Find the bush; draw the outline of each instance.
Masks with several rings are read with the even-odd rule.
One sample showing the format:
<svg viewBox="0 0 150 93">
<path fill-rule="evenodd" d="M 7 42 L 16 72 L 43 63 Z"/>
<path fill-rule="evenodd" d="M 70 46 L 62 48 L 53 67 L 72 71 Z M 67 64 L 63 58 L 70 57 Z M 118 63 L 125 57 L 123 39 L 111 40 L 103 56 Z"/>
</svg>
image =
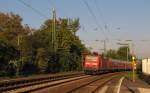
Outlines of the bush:
<svg viewBox="0 0 150 93">
<path fill-rule="evenodd" d="M 15 76 L 16 74 L 16 70 L 17 72 L 16 68 L 17 69 L 15 65 L 12 63 L 11 62 L 8 66 L 6 72 L 7 70 L 8 76 Z"/>
<path fill-rule="evenodd" d="M 1 71 L 0 73 L 0 77 L 3 77 L 8 76 L 8 73 L 5 71 Z"/>
<path fill-rule="evenodd" d="M 21 69 L 21 74 L 24 75 L 29 75 L 33 74 L 38 73 L 38 69 L 37 66 L 30 62 L 26 62 L 23 66 L 22 71 Z"/>
</svg>

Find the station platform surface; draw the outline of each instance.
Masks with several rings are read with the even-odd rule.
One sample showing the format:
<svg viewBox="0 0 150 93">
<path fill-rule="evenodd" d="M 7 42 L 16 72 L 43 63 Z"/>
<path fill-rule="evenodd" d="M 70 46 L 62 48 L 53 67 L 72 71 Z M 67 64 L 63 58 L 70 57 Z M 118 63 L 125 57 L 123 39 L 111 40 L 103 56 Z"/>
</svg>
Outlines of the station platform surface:
<svg viewBox="0 0 150 93">
<path fill-rule="evenodd" d="M 137 77 L 136 76 L 134 83 L 132 80 L 125 78 L 123 81 L 120 89 L 120 93 L 150 93 L 150 85 L 146 83 L 146 82 L 142 80 Z"/>
<path fill-rule="evenodd" d="M 137 77 L 135 78 L 135 82 L 133 82 L 131 76 L 130 78 L 123 76 L 119 77 L 117 77 L 108 83 L 102 88 L 100 89 L 98 93 L 150 93 L 150 85 L 146 83 L 146 82 L 142 80 Z"/>
</svg>

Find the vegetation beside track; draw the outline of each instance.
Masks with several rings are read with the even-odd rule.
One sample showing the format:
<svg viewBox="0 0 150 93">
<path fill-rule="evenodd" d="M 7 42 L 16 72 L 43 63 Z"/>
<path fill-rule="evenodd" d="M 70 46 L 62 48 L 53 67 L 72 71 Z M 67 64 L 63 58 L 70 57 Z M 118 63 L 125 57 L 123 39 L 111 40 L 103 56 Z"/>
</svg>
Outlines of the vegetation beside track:
<svg viewBox="0 0 150 93">
<path fill-rule="evenodd" d="M 125 75 L 125 77 L 131 80 L 132 80 L 133 76 L 133 72 L 131 71 L 127 71 L 127 75 Z M 138 75 L 135 71 L 135 78 L 138 78 Z"/>
<path fill-rule="evenodd" d="M 146 83 L 150 85 L 150 75 L 143 74 L 143 73 L 138 71 L 136 72 L 135 73 L 135 82 L 137 78 L 138 79 L 142 79 L 141 80 L 146 82 Z M 128 71 L 130 72 L 126 72 L 128 73 L 125 77 L 132 81 L 133 77 L 133 72 L 132 71 Z"/>
<path fill-rule="evenodd" d="M 75 71 L 80 71 L 82 68 L 82 53 L 85 48 L 78 36 L 77 37 L 76 33 L 80 27 L 79 19 L 78 18 L 74 19 L 68 19 L 62 18 L 56 19 L 56 24 L 55 22 L 56 28 L 55 39 L 56 39 L 54 43 L 52 41 L 53 36 L 54 37 L 52 29 L 53 29 L 53 20 L 51 19 L 47 19 L 42 25 L 39 29 L 34 29 L 30 27 L 27 25 L 23 25 L 22 22 L 22 18 L 18 15 L 11 13 L 6 14 L 0 12 L 0 77 L 5 76 L 31 75 L 35 74 L 52 73 L 62 72 Z M 54 44 L 55 44 L 55 50 L 54 52 L 53 45 Z"/>
</svg>

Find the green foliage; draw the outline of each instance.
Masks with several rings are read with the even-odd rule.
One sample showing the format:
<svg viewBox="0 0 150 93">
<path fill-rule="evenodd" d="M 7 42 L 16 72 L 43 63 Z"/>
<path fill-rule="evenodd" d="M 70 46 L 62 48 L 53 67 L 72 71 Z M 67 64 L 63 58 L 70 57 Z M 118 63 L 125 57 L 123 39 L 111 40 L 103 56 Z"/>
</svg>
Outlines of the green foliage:
<svg viewBox="0 0 150 93">
<path fill-rule="evenodd" d="M 53 20 L 51 19 L 46 20 L 40 29 L 35 30 L 30 28 L 28 25 L 22 25 L 22 18 L 18 15 L 16 15 L 12 13 L 8 14 L 0 13 L 0 38 L 0 50 L 0 71 L 1 73 L 4 67 L 4 72 L 6 72 L 10 75 L 14 75 L 14 73 L 19 73 L 25 75 L 27 75 L 37 73 L 50 73 L 48 72 L 54 73 L 62 71 L 66 71 L 81 70 L 82 68 L 82 53 L 85 49 L 84 45 L 81 42 L 78 36 L 76 36 L 76 33 L 80 27 L 79 18 L 75 19 L 69 19 L 59 18 L 56 22 L 56 32 L 54 37 L 52 29 L 53 24 Z M 55 36 L 54 44 L 52 41 Z M 52 46 L 55 46 L 56 51 L 54 51 L 54 47 Z"/>
<path fill-rule="evenodd" d="M 49 61 L 48 71 L 51 72 L 63 71 L 67 71 L 76 70 L 77 68 L 81 68 L 81 60 L 78 59 L 81 59 L 81 54 L 84 49 L 84 47 L 81 43 L 81 42 L 77 36 L 75 36 L 75 30 L 76 28 L 76 32 L 79 28 L 79 19 L 72 20 L 70 19 L 58 19 L 60 20 L 56 20 L 56 38 L 55 43 L 56 53 L 54 53 L 52 45 L 52 20 L 47 20 L 41 28 L 41 30 L 35 33 L 35 37 L 39 37 L 38 39 L 34 39 L 39 41 L 37 41 L 39 44 L 38 44 L 38 48 L 39 46 L 40 43 L 41 46 L 40 46 L 46 49 L 50 52 L 46 55 L 49 55 L 50 58 Z M 59 71 L 58 69 L 59 67 Z"/>
<path fill-rule="evenodd" d="M 37 52 L 35 63 L 37 66 L 39 70 L 39 72 L 45 72 L 48 66 L 48 62 L 49 58 L 48 60 L 48 54 L 44 48 L 39 48 L 38 47 Z"/>
<path fill-rule="evenodd" d="M 67 54 L 61 54 L 59 61 L 59 62 L 61 65 L 61 71 L 69 71 L 70 67 L 70 65 L 69 67 L 70 63 L 69 56 L 70 58 L 69 54 L 65 53 Z"/>
<path fill-rule="evenodd" d="M 127 56 L 128 56 L 128 60 L 131 61 L 132 58 L 132 55 L 130 54 L 130 49 L 128 47 L 124 46 L 119 48 L 117 51 L 116 50 L 109 50 L 109 51 L 107 51 L 106 57 L 108 57 L 108 58 L 112 58 L 112 59 L 119 59 L 119 60 L 124 60 L 125 61 L 127 60 Z M 128 55 L 127 55 L 128 54 Z"/>
<path fill-rule="evenodd" d="M 8 14 L 0 13 L 0 24 L 1 30 L 0 35 L 6 37 L 8 40 L 13 41 L 14 41 L 13 44 L 15 41 L 17 40 L 15 40 L 18 35 L 27 35 L 28 33 L 29 32 L 25 29 L 27 28 L 25 27 L 21 24 L 22 20 L 19 15 L 16 15 L 12 13 Z"/>
<path fill-rule="evenodd" d="M 17 70 L 15 65 L 13 63 L 9 63 L 9 64 L 6 70 L 8 72 L 8 76 L 15 76 L 16 74 L 16 70 Z"/>
<path fill-rule="evenodd" d="M 7 39 L 0 38 L 0 70 L 6 70 L 7 65 L 8 65 L 10 60 L 13 60 L 17 58 L 18 52 L 13 45 L 6 40 Z"/>
<path fill-rule="evenodd" d="M 114 50 L 109 50 L 108 52 L 107 50 L 107 55 L 105 55 L 109 58 L 117 59 L 118 57 L 117 52 Z"/>
</svg>

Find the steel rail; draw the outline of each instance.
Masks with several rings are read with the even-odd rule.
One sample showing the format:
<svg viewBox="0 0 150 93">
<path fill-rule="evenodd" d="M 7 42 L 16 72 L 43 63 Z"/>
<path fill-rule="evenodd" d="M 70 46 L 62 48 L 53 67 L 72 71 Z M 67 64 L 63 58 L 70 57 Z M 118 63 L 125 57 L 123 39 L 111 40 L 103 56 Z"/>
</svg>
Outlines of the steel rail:
<svg viewBox="0 0 150 93">
<path fill-rule="evenodd" d="M 37 78 L 25 79 L 17 81 L 18 80 L 13 81 L 13 80 L 8 82 L 4 82 L 0 83 L 0 92 L 11 90 L 24 87 L 29 86 L 40 84 L 48 82 L 52 82 L 53 81 L 65 79 L 75 77 L 85 75 L 82 73 L 75 73 L 73 74 L 69 74 L 52 76 L 44 77 Z"/>
<path fill-rule="evenodd" d="M 109 73 L 105 75 L 102 76 L 104 77 L 97 78 L 91 81 L 90 81 L 87 83 L 77 87 L 66 92 L 68 93 L 72 93 L 80 89 L 82 89 L 82 88 L 87 86 L 100 80 L 103 80 L 99 86 L 96 86 L 98 87 L 91 92 L 92 93 L 96 93 L 97 90 L 102 87 L 110 81 L 117 76 L 118 76 L 118 73 Z M 112 77 L 110 77 L 111 75 Z M 119 72 L 119 74 L 120 74 L 120 73 Z M 112 76 L 112 75 L 113 75 L 114 76 Z M 109 77 L 111 78 L 108 78 Z M 106 79 L 107 78 L 109 79 Z"/>
<path fill-rule="evenodd" d="M 77 76 L 72 79 L 70 78 L 66 78 L 70 80 L 66 80 L 64 79 L 63 81 L 55 83 L 51 82 L 39 83 L 38 85 L 28 86 L 30 87 L 27 86 L 22 89 L 16 89 L 8 91 L 4 91 L 7 93 L 13 93 L 11 92 L 16 93 L 29 93 L 39 90 L 46 88 L 55 86 L 65 83 L 78 80 L 88 78 L 92 76 L 87 75 L 83 75 L 82 77 L 81 75 L 79 76 L 77 78 Z M 61 78 L 61 80 L 62 80 L 62 79 Z M 50 84 L 51 83 L 53 84 Z"/>
</svg>

